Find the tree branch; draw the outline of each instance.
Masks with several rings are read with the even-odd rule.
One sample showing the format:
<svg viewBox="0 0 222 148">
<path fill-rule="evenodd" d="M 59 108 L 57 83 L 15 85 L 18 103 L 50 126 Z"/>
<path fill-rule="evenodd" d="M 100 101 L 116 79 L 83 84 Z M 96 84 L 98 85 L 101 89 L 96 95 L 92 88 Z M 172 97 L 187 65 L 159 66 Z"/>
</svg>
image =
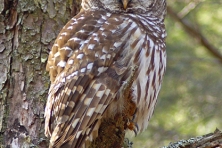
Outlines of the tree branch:
<svg viewBox="0 0 222 148">
<path fill-rule="evenodd" d="M 222 132 L 220 130 L 216 129 L 214 133 L 210 133 L 206 135 L 200 136 L 195 138 L 191 138 L 187 140 L 181 140 L 177 142 L 169 144 L 169 146 L 165 147 L 162 148 L 221 148 L 222 146 Z"/>
<path fill-rule="evenodd" d="M 196 8 L 196 6 L 201 2 L 198 0 L 194 1 L 192 1 L 181 10 L 177 15 L 181 18 L 182 18 L 188 14 L 189 13 Z"/>
<path fill-rule="evenodd" d="M 174 20 L 178 21 L 190 36 L 194 37 L 199 40 L 200 44 L 202 45 L 214 56 L 222 63 L 222 55 L 217 48 L 212 45 L 207 39 L 207 38 L 204 37 L 203 34 L 191 26 L 194 26 L 187 20 L 183 19 L 175 12 L 174 11 L 169 5 L 167 8 L 168 13 Z"/>
</svg>

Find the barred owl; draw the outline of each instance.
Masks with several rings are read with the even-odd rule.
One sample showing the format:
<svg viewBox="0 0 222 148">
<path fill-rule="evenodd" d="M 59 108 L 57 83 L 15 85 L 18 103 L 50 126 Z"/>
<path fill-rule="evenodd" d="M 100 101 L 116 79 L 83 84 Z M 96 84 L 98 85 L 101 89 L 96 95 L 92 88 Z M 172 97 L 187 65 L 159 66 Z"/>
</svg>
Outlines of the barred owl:
<svg viewBox="0 0 222 148">
<path fill-rule="evenodd" d="M 45 111 L 45 134 L 50 137 L 50 147 L 70 147 L 74 148 L 85 147 L 87 142 L 95 139 L 102 120 L 109 118 L 123 111 L 126 106 L 123 91 L 125 86 L 131 81 L 130 90 L 130 97 L 136 108 L 135 114 L 130 114 L 130 117 L 137 126 L 136 132 L 139 133 L 146 129 L 151 116 L 152 116 L 157 99 L 166 66 L 165 39 L 166 35 L 164 23 L 164 19 L 166 11 L 166 0 L 82 0 L 82 10 L 65 25 L 56 40 L 49 55 L 46 68 L 50 74 L 51 84 Z"/>
</svg>

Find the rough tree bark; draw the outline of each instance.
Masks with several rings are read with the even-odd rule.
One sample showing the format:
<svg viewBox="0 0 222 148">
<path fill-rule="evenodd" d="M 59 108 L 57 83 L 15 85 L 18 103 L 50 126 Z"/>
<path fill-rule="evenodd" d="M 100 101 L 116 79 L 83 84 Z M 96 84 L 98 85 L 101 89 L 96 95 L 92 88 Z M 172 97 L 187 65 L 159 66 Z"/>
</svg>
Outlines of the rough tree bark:
<svg viewBox="0 0 222 148">
<path fill-rule="evenodd" d="M 45 65 L 49 51 L 57 35 L 66 22 L 80 10 L 80 0 L 46 0 L 42 1 L 36 0 L 0 0 L 0 147 L 26 148 L 33 147 L 46 148 L 49 140 L 44 137 L 44 108 L 46 101 L 49 84 L 49 78 L 48 74 L 45 70 Z M 124 136 L 124 124 L 122 121 L 123 116 L 117 116 L 108 122 L 104 121 L 100 130 L 101 135 L 91 147 L 109 147 L 104 145 L 109 143 L 114 147 L 119 147 L 122 145 Z M 110 137 L 112 132 L 115 135 L 111 141 Z"/>
<path fill-rule="evenodd" d="M 47 140 L 44 136 L 44 108 L 47 96 L 47 92 L 49 87 L 49 76 L 45 70 L 45 66 L 48 54 L 49 51 L 57 35 L 66 22 L 79 10 L 78 1 L 75 1 L 75 7 L 72 8 L 73 4 L 72 0 L 62 1 L 64 0 L 46 0 L 42 1 L 34 0 L 0 0 L 0 147 L 20 147 L 18 148 L 27 147 L 47 147 Z"/>
</svg>

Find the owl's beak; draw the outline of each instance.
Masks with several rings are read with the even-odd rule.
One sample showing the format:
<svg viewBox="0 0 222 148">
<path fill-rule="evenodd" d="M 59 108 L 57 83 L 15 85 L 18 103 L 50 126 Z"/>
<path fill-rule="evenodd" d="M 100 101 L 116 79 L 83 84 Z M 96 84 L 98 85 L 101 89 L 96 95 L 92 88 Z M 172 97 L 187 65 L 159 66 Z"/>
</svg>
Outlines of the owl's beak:
<svg viewBox="0 0 222 148">
<path fill-rule="evenodd" d="M 126 9 L 130 0 L 121 0 L 123 5 L 123 7 L 126 11 Z"/>
</svg>

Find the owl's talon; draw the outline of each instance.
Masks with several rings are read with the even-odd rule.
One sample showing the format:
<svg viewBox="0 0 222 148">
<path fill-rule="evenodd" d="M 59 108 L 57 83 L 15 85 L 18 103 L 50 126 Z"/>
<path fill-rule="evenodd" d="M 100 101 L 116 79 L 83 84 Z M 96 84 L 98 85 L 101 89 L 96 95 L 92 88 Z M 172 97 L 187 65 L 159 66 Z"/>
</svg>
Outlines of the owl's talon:
<svg viewBox="0 0 222 148">
<path fill-rule="evenodd" d="M 139 129 L 138 124 L 134 122 L 133 124 L 134 124 L 133 130 L 135 135 L 136 136 L 137 136 Z"/>
<path fill-rule="evenodd" d="M 134 122 L 133 121 L 133 120 L 130 121 L 129 119 L 127 123 L 127 128 L 131 130 L 132 131 L 134 131 L 135 135 L 136 137 L 139 130 L 138 124 Z"/>
<path fill-rule="evenodd" d="M 134 131 L 136 137 L 139 130 L 138 124 L 136 123 L 133 125 L 137 128 L 134 128 Z"/>
</svg>

